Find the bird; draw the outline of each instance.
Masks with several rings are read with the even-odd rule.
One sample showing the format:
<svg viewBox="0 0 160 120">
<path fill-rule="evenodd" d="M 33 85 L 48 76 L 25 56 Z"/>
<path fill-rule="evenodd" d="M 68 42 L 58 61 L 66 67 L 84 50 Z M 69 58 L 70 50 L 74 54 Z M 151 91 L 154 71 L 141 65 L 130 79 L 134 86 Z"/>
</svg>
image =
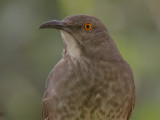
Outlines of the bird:
<svg viewBox="0 0 160 120">
<path fill-rule="evenodd" d="M 97 18 L 93 16 L 78 14 L 80 15 L 71 15 L 66 17 L 62 20 L 50 20 L 41 24 L 39 28 L 42 29 L 46 28 L 57 29 L 61 34 L 63 40 L 64 48 L 62 54 L 62 58 L 55 66 L 51 71 L 46 82 L 45 90 L 42 101 L 42 120 L 129 120 L 134 107 L 135 101 L 135 89 L 133 73 L 128 63 L 124 60 L 104 24 Z"/>
</svg>

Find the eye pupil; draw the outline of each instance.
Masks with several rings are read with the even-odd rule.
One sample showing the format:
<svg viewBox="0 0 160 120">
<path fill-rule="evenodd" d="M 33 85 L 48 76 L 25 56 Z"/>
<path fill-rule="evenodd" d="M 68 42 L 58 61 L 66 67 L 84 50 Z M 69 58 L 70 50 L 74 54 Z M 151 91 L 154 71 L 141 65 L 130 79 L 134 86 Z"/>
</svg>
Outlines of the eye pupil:
<svg viewBox="0 0 160 120">
<path fill-rule="evenodd" d="M 90 28 L 90 25 L 86 25 L 86 28 Z"/>
</svg>

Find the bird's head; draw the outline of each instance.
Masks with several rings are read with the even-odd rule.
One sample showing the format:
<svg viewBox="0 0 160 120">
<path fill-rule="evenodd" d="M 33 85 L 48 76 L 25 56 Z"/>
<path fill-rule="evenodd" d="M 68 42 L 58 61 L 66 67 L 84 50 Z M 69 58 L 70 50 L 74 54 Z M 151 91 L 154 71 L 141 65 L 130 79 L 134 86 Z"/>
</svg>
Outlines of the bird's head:
<svg viewBox="0 0 160 120">
<path fill-rule="evenodd" d="M 85 56 L 94 58 L 94 57 L 98 58 L 98 57 L 102 58 L 103 57 L 108 59 L 112 58 L 113 59 L 119 57 L 120 57 L 120 55 L 113 41 L 110 37 L 108 32 L 105 26 L 101 22 L 101 21 L 94 17 L 86 15 L 73 15 L 65 18 L 61 21 L 57 20 L 54 20 L 48 21 L 44 23 L 40 26 L 40 29 L 45 28 L 51 28 L 55 29 L 60 30 L 63 40 L 64 40 L 65 54 L 75 57 Z"/>
</svg>

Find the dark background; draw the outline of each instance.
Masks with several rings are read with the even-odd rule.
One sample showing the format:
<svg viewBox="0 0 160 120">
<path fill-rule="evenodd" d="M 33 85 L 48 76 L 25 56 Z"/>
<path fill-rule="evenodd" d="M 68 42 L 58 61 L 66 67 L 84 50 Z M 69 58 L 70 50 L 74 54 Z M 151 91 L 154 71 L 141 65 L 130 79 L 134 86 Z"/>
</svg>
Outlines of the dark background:
<svg viewBox="0 0 160 120">
<path fill-rule="evenodd" d="M 50 71 L 61 58 L 62 56 L 63 43 L 60 35 L 58 31 L 50 29 L 42 30 L 37 29 L 42 22 L 54 19 L 58 19 L 60 20 L 69 15 L 74 14 L 86 14 L 98 17 L 107 27 L 112 37 L 116 43 L 122 55 L 128 62 L 132 68 L 134 73 L 136 88 L 136 105 L 131 120 L 160 120 L 160 0 L 78 0 L 80 1 L 72 0 L 0 0 L 0 111 L 3 115 L 0 120 L 40 120 L 41 108 L 41 101 L 44 89 L 45 81 Z"/>
</svg>

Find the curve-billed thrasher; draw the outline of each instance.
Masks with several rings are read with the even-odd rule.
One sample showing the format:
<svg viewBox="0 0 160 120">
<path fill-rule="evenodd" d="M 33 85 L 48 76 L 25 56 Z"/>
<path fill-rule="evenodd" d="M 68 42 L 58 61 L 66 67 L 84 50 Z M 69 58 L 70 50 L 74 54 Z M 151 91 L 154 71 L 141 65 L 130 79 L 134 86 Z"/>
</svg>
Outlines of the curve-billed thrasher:
<svg viewBox="0 0 160 120">
<path fill-rule="evenodd" d="M 132 111 L 134 106 L 135 100 L 135 91 L 133 77 L 132 72 L 127 62 L 123 59 L 110 36 L 107 30 L 103 24 L 96 18 L 91 16 L 83 15 L 73 15 L 68 17 L 67 17 L 61 21 L 54 20 L 46 22 L 39 27 L 42 28 L 49 28 L 58 29 L 61 33 L 64 42 L 64 46 L 63 57 L 54 68 L 51 72 L 46 83 L 46 87 L 44 95 L 42 102 L 42 120 L 129 120 Z"/>
</svg>

